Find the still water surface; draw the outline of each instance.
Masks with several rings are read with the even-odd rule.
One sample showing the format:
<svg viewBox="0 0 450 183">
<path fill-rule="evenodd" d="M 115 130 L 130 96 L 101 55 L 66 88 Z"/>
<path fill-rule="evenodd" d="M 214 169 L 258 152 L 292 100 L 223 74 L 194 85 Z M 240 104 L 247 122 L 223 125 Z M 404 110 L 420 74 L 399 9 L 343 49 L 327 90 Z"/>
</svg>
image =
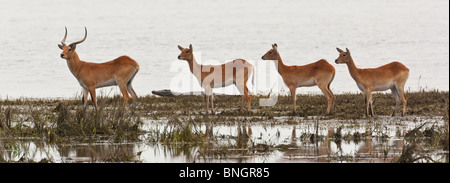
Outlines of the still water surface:
<svg viewBox="0 0 450 183">
<path fill-rule="evenodd" d="M 162 132 L 167 124 L 167 120 L 146 120 L 143 130 L 152 131 L 141 137 L 142 141 L 125 143 L 113 143 L 110 136 L 93 142 L 53 143 L 47 143 L 45 139 L 0 139 L 0 157 L 5 161 L 31 160 L 35 161 L 48 160 L 52 162 L 133 162 L 168 163 L 197 162 L 272 162 L 285 163 L 299 162 L 303 163 L 310 162 L 351 162 L 390 163 L 397 162 L 402 154 L 404 146 L 410 144 L 404 137 L 407 132 L 426 123 L 425 127 L 444 125 L 443 117 L 427 118 L 410 116 L 406 119 L 386 117 L 380 117 L 377 121 L 367 120 L 348 121 L 344 120 L 321 120 L 316 134 L 327 137 L 321 140 L 312 141 L 304 134 L 315 134 L 316 120 L 295 118 L 301 122 L 293 124 L 275 124 L 270 122 L 223 124 L 198 124 L 190 129 L 206 134 L 207 129 L 211 132 L 208 140 L 201 144 L 185 143 L 164 143 L 154 142 L 151 137 L 155 135 L 155 130 Z M 428 149 L 426 145 L 422 145 L 426 153 L 421 156 L 426 156 L 436 162 L 449 162 L 449 155 L 447 151 Z M 371 132 L 372 137 L 363 137 L 357 140 L 352 138 L 337 140 L 331 137 L 340 126 L 342 135 L 359 133 L 360 134 Z M 276 120 L 282 120 L 286 117 L 276 117 Z"/>
</svg>

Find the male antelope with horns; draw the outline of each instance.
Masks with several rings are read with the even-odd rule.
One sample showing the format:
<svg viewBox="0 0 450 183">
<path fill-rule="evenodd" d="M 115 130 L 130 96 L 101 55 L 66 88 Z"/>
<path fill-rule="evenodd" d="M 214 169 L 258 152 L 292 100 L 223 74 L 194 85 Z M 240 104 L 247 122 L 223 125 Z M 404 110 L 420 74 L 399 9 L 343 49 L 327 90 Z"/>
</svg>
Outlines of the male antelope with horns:
<svg viewBox="0 0 450 183">
<path fill-rule="evenodd" d="M 300 66 L 295 65 L 293 66 L 288 66 L 284 64 L 281 58 L 277 48 L 277 44 L 273 44 L 271 49 L 262 56 L 262 60 L 271 60 L 275 61 L 275 64 L 279 73 L 282 77 L 284 82 L 290 91 L 293 102 L 293 114 L 296 114 L 296 87 L 314 86 L 318 86 L 326 97 L 328 101 L 328 104 L 326 114 L 330 116 L 333 112 L 334 101 L 335 99 L 334 95 L 330 89 L 330 85 L 334 78 L 335 74 L 335 70 L 333 66 L 323 59 L 306 65 Z"/>
<path fill-rule="evenodd" d="M 245 102 L 247 102 L 247 111 L 250 111 L 251 105 L 252 96 L 246 84 L 249 78 L 250 74 L 253 74 L 252 81 L 253 83 L 254 79 L 254 67 L 249 63 L 243 59 L 237 59 L 227 63 L 220 65 L 202 65 L 197 63 L 194 57 L 192 45 L 189 45 L 189 48 L 184 48 L 178 45 L 178 47 L 181 52 L 178 59 L 187 61 L 191 72 L 197 79 L 201 86 L 205 89 L 206 109 L 206 114 L 208 114 L 209 106 L 209 99 L 211 99 L 211 113 L 214 114 L 213 96 L 212 89 L 213 88 L 225 87 L 230 85 L 235 84 L 242 96 L 241 111 Z"/>
<path fill-rule="evenodd" d="M 395 108 L 392 114 L 394 117 L 397 110 L 400 99 L 403 101 L 403 110 L 401 116 L 404 116 L 405 114 L 407 99 L 404 92 L 404 86 L 409 76 L 409 70 L 406 66 L 399 62 L 392 62 L 388 64 L 375 68 L 371 68 L 363 69 L 357 68 L 351 56 L 350 52 L 346 47 L 346 51 L 336 48 L 339 53 L 339 57 L 334 61 L 338 64 L 347 64 L 351 77 L 354 79 L 359 89 L 365 94 L 366 112 L 366 116 L 374 116 L 372 104 L 372 91 L 384 91 L 390 89 L 395 98 L 396 104 Z"/>
<path fill-rule="evenodd" d="M 82 102 L 84 106 L 86 106 L 88 93 L 90 94 L 96 110 L 98 109 L 95 89 L 103 87 L 118 85 L 120 89 L 124 99 L 123 105 L 125 106 L 130 97 L 129 98 L 129 93 L 134 101 L 138 98 L 132 86 L 132 82 L 136 74 L 139 70 L 139 64 L 134 60 L 127 56 L 121 56 L 111 61 L 102 63 L 94 63 L 82 61 L 80 60 L 78 55 L 75 50 L 77 45 L 85 41 L 87 36 L 87 30 L 85 26 L 85 35 L 83 39 L 72 43 L 67 46 L 65 42 L 67 35 L 67 28 L 65 28 L 65 36 L 58 46 L 62 51 L 61 58 L 66 59 L 68 67 L 83 89 L 83 95 Z"/>
</svg>

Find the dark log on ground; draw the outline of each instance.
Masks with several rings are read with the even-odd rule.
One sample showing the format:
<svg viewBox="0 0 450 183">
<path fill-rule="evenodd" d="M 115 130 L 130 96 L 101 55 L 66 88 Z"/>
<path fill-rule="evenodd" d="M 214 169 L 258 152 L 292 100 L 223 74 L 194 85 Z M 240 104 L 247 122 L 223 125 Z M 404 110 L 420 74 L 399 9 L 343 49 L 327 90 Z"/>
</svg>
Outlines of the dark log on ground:
<svg viewBox="0 0 450 183">
<path fill-rule="evenodd" d="M 154 90 L 153 89 L 152 94 L 165 97 L 166 96 L 199 96 L 203 96 L 205 95 L 204 92 L 200 91 L 196 91 L 186 92 L 183 93 L 171 91 L 170 89 L 165 89 L 161 90 Z M 230 95 L 226 94 L 214 93 L 214 96 L 241 96 L 239 95 Z"/>
<path fill-rule="evenodd" d="M 196 92 L 187 92 L 183 93 L 171 91 L 170 89 L 165 89 L 161 90 L 156 90 L 152 91 L 152 94 L 160 96 L 199 96 L 204 95 L 204 93 L 200 91 Z"/>
</svg>

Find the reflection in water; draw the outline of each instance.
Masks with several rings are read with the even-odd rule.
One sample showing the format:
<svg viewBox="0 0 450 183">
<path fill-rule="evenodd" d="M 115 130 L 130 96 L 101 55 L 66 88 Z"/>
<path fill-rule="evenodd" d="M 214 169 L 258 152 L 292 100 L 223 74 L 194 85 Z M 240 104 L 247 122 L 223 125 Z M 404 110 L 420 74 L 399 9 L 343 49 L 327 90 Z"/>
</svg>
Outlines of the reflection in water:
<svg viewBox="0 0 450 183">
<path fill-rule="evenodd" d="M 109 144 L 105 143 L 81 144 L 70 145 L 66 144 L 61 145 L 49 144 L 40 140 L 18 141 L 8 141 L 2 140 L 0 148 L 0 161 L 11 162 L 38 162 L 43 160 L 53 162 L 75 162 L 73 163 L 82 162 L 138 162 L 140 161 L 136 151 L 139 145 L 137 144 Z"/>
<path fill-rule="evenodd" d="M 300 162 L 386 162 L 396 162 L 401 154 L 401 149 L 404 144 L 404 140 L 379 141 L 375 138 L 369 138 L 361 141 L 356 139 L 347 141 L 341 140 L 334 140 L 326 139 L 322 141 L 301 141 L 300 144 L 296 138 L 296 130 L 294 125 L 292 131 L 291 140 L 289 148 L 283 152 L 283 160 L 277 162 L 289 162 L 293 161 Z M 328 132 L 333 131 L 331 128 Z"/>
<path fill-rule="evenodd" d="M 60 162 L 388 162 L 397 162 L 402 153 L 402 148 L 406 145 L 403 137 L 409 126 L 379 129 L 351 128 L 343 128 L 341 134 L 370 134 L 370 136 L 363 138 L 354 135 L 353 138 L 344 138 L 340 139 L 328 138 L 341 128 L 331 125 L 326 125 L 316 132 L 313 124 L 279 125 L 251 124 L 221 125 L 205 123 L 198 130 L 202 131 L 206 140 L 201 143 L 161 143 L 146 141 L 127 143 L 113 143 L 102 141 L 87 143 L 56 144 L 48 143 L 44 140 L 34 139 L 11 140 L 5 139 L 0 139 L 0 162 L 37 162 L 41 161 Z M 448 162 L 448 152 L 432 154 L 431 158 L 435 161 L 442 162 Z M 309 132 L 319 133 L 315 135 L 323 137 L 316 140 L 312 138 L 301 138 L 299 134 L 311 133 Z M 381 138 L 378 134 L 389 134 L 390 138 Z"/>
</svg>

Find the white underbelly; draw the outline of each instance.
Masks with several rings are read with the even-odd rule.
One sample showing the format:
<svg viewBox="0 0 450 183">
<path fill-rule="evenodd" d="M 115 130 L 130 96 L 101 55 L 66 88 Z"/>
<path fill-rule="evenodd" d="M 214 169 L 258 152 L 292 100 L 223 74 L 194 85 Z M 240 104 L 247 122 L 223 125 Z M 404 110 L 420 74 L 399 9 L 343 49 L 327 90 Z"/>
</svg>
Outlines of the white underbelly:
<svg viewBox="0 0 450 183">
<path fill-rule="evenodd" d="M 111 78 L 113 79 L 110 79 L 106 81 L 99 83 L 94 87 L 96 88 L 100 88 L 110 86 L 117 85 L 116 79 L 115 78 Z"/>
<path fill-rule="evenodd" d="M 224 83 L 223 81 L 222 83 L 222 78 L 220 77 L 212 79 L 211 80 L 212 76 L 211 78 L 205 78 L 203 82 L 205 83 L 201 83 L 199 79 L 198 78 L 199 84 L 203 87 L 205 87 L 205 84 L 208 84 L 212 82 L 212 81 L 214 82 L 211 88 L 216 88 L 225 87 L 233 84 L 234 81 L 232 77 L 225 79 Z"/>
<path fill-rule="evenodd" d="M 394 82 L 388 82 L 388 83 L 381 85 L 373 86 L 373 89 L 371 90 L 376 91 L 384 91 L 389 89 L 393 87 L 394 86 Z"/>
<path fill-rule="evenodd" d="M 309 80 L 305 81 L 298 83 L 297 82 L 297 87 L 308 87 L 317 85 L 314 79 Z"/>
<path fill-rule="evenodd" d="M 230 78 L 226 79 L 223 85 L 224 86 L 228 86 L 233 84 L 234 82 L 233 78 Z M 222 87 L 222 82 L 220 82 L 220 85 L 216 84 L 214 84 L 216 88 L 217 87 Z M 243 82 L 243 81 L 244 80 L 240 81 Z"/>
<path fill-rule="evenodd" d="M 79 84 L 84 88 L 87 89 L 87 86 L 83 81 L 79 80 Z"/>
<path fill-rule="evenodd" d="M 363 86 L 359 84 L 357 84 L 357 87 L 363 92 L 365 92 L 365 90 Z"/>
<path fill-rule="evenodd" d="M 380 85 L 376 85 L 372 87 L 372 91 L 383 91 L 391 89 L 393 86 L 394 88 L 394 82 L 390 82 Z M 363 86 L 359 84 L 357 84 L 358 88 L 363 92 L 365 92 L 365 90 Z"/>
<path fill-rule="evenodd" d="M 230 80 L 225 80 L 225 82 L 220 81 L 222 80 L 215 81 L 217 80 L 214 80 L 214 84 L 210 87 L 215 88 L 225 87 L 233 84 L 233 79 L 228 79 Z M 202 86 L 204 86 L 203 84 Z"/>
</svg>

